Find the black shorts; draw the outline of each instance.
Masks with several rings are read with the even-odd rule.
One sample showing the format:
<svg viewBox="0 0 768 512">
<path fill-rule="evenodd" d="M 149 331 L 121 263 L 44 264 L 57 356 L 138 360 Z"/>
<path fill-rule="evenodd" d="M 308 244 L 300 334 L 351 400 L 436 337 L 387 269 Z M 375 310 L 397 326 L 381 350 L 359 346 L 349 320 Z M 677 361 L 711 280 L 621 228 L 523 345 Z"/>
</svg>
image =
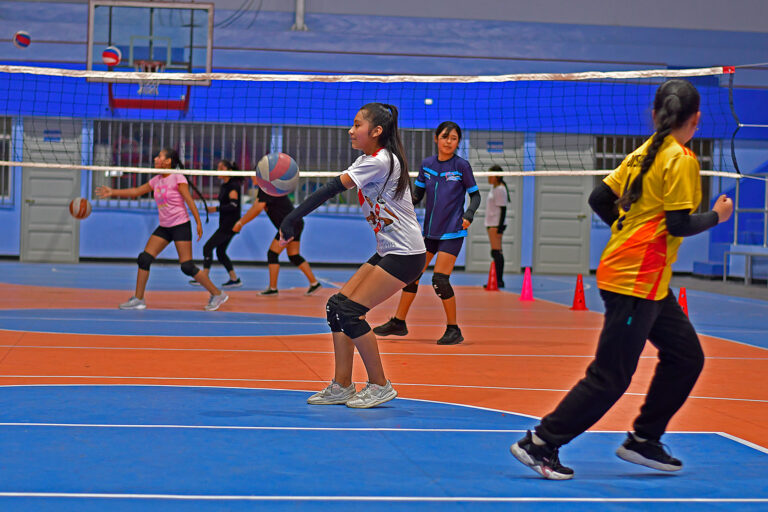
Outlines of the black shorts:
<svg viewBox="0 0 768 512">
<path fill-rule="evenodd" d="M 442 240 L 425 238 L 424 240 L 427 252 L 434 254 L 441 252 L 449 253 L 454 256 L 458 256 L 463 244 L 464 237 Z"/>
<path fill-rule="evenodd" d="M 296 242 L 300 241 L 301 235 L 304 227 L 304 223 L 301 219 L 296 225 L 295 233 L 294 237 L 292 241 Z M 279 228 L 274 238 L 275 240 L 279 240 L 280 236 L 280 233 Z"/>
<path fill-rule="evenodd" d="M 401 255 L 389 254 L 382 257 L 377 252 L 366 262 L 374 266 L 379 266 L 388 273 L 405 283 L 411 283 L 423 272 L 426 260 L 426 254 L 422 253 L 413 255 Z"/>
<path fill-rule="evenodd" d="M 185 223 L 170 227 L 158 226 L 152 234 L 152 235 L 160 237 L 169 242 L 174 241 L 192 241 L 191 221 L 184 222 Z"/>
</svg>

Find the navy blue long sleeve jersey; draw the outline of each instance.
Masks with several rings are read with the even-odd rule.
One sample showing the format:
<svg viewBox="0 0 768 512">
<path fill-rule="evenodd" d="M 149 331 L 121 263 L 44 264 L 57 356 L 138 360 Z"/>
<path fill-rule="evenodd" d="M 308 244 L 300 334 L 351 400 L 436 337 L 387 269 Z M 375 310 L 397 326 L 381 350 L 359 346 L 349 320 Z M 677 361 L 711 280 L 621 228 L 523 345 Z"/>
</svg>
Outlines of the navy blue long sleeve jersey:
<svg viewBox="0 0 768 512">
<path fill-rule="evenodd" d="M 424 221 L 423 233 L 425 238 L 436 239 L 453 239 L 467 236 L 467 230 L 462 228 L 462 223 L 464 212 L 465 195 L 478 190 L 470 164 L 462 158 L 455 155 L 447 161 L 441 161 L 434 155 L 423 160 L 419 173 L 414 185 L 424 189 L 426 194 L 426 213 Z"/>
</svg>

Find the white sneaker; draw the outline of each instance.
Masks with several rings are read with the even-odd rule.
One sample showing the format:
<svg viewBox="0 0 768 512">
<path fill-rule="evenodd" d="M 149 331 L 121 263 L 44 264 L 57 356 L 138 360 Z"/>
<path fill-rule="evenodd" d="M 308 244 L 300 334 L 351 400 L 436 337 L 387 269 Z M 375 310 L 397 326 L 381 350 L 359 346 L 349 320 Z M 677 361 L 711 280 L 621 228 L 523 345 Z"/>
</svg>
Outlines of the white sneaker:
<svg viewBox="0 0 768 512">
<path fill-rule="evenodd" d="M 343 387 L 334 380 L 323 390 L 311 396 L 307 399 L 307 404 L 321 405 L 344 404 L 354 396 L 356 391 L 354 383 L 347 387 Z"/>
<path fill-rule="evenodd" d="M 228 295 L 222 291 L 220 295 L 211 295 L 209 301 L 205 307 L 205 310 L 209 311 L 213 311 L 217 310 L 220 306 L 228 300 Z"/>
<path fill-rule="evenodd" d="M 146 305 L 145 301 L 134 296 L 126 302 L 119 305 L 119 309 L 126 310 L 141 310 L 146 309 Z"/>
<path fill-rule="evenodd" d="M 393 399 L 397 396 L 397 392 L 393 388 L 389 379 L 386 385 L 382 386 L 370 383 L 367 383 L 365 387 L 346 402 L 346 406 L 353 408 L 369 408 L 377 406 Z"/>
</svg>

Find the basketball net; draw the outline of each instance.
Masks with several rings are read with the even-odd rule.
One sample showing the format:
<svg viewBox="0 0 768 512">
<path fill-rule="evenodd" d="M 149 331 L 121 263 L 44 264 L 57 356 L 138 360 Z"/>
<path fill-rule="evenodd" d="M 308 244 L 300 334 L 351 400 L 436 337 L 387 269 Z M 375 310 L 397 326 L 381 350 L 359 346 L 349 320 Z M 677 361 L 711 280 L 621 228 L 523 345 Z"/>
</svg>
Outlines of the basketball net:
<svg viewBox="0 0 768 512">
<path fill-rule="evenodd" d="M 134 63 L 134 67 L 137 72 L 152 73 L 160 73 L 164 71 L 165 63 L 161 61 L 149 60 L 136 60 Z M 155 78 L 139 79 L 140 86 L 137 92 L 141 95 L 158 95 L 158 89 L 160 80 Z"/>
</svg>

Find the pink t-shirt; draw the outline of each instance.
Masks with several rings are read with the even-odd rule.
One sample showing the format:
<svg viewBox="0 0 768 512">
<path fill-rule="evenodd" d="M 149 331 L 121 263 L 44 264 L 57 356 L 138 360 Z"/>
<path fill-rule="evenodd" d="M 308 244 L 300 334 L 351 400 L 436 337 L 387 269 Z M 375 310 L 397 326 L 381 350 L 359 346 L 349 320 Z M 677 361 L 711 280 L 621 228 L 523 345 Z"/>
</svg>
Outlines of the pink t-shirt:
<svg viewBox="0 0 768 512">
<path fill-rule="evenodd" d="M 159 174 L 150 179 L 149 183 L 153 190 L 158 209 L 160 226 L 165 227 L 170 227 L 182 224 L 190 220 L 185 201 L 178 189 L 179 183 L 187 183 L 186 178 L 180 174 L 171 174 L 164 178 Z"/>
</svg>

